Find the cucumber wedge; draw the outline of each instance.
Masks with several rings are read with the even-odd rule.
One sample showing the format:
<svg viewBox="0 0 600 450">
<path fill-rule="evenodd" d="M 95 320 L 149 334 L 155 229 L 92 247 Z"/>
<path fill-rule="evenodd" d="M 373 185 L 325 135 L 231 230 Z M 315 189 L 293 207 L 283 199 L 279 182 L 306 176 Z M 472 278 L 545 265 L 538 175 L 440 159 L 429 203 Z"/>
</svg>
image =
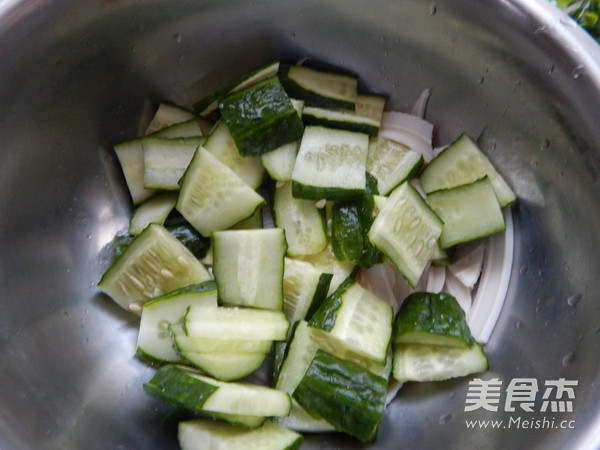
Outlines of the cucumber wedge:
<svg viewBox="0 0 600 450">
<path fill-rule="evenodd" d="M 194 118 L 186 121 L 174 124 L 155 132 L 147 137 L 172 138 L 184 138 L 199 137 L 204 135 L 203 126 L 200 125 L 199 118 Z M 205 123 L 204 129 L 207 126 L 213 126 Z"/>
<path fill-rule="evenodd" d="M 224 230 L 253 215 L 260 206 L 266 201 L 250 187 L 236 174 L 228 167 L 222 163 L 204 148 L 199 146 L 184 176 L 176 208 L 188 222 L 192 224 L 202 235 L 207 236 L 213 231 Z"/>
<path fill-rule="evenodd" d="M 356 364 L 318 350 L 300 382 L 294 392 L 293 397 L 304 409 L 312 415 L 326 420 L 337 430 L 359 438 L 362 442 L 371 442 L 375 440 L 379 424 L 384 410 L 388 381 L 375 375 Z"/>
<path fill-rule="evenodd" d="M 437 293 L 421 292 L 416 292 L 409 295 L 402 304 L 394 324 L 393 343 L 424 344 L 457 347 L 469 347 L 475 343 L 468 327 L 463 310 L 453 296 L 444 292 Z"/>
<path fill-rule="evenodd" d="M 294 142 L 302 137 L 304 126 L 291 101 L 277 77 L 273 77 L 253 85 L 241 91 L 231 94 L 220 101 L 219 108 L 224 120 L 227 124 L 241 155 L 248 156 L 256 156 L 273 150 L 287 143 Z"/>
<path fill-rule="evenodd" d="M 206 281 L 212 278 L 207 270 L 182 243 L 175 238 L 162 226 L 155 224 L 151 224 L 138 236 L 133 241 L 115 262 L 106 271 L 97 286 L 123 308 L 129 310 L 132 304 L 137 306 L 136 311 L 141 311 L 140 306 L 151 298 L 155 298 L 179 288 Z"/>
<path fill-rule="evenodd" d="M 357 97 L 357 88 L 358 82 L 355 77 L 327 72 L 321 71 L 303 66 L 281 66 L 279 73 L 279 77 L 286 90 L 291 97 L 304 100 L 306 106 L 312 106 L 336 109 L 354 110 Z"/>
<path fill-rule="evenodd" d="M 430 193 L 427 197 L 427 202 L 444 223 L 439 242 L 442 248 L 446 249 L 455 245 L 493 234 L 505 230 L 504 217 L 492 184 L 487 176 L 472 183 Z"/>
<path fill-rule="evenodd" d="M 283 285 L 284 259 L 286 251 L 286 243 L 284 230 L 279 228 L 270 229 L 242 230 L 229 230 L 212 233 L 213 245 L 213 272 L 218 284 L 219 296 L 222 303 L 228 305 L 248 306 L 269 309 L 281 310 L 283 305 Z"/>
<path fill-rule="evenodd" d="M 355 271 L 356 267 L 354 263 L 347 261 L 341 261 L 336 258 L 333 250 L 331 241 L 329 241 L 326 248 L 321 252 L 314 255 L 306 255 L 296 258 L 308 262 L 324 273 L 329 273 L 333 275 L 332 279 L 331 279 L 327 295 L 331 295 L 338 287 L 346 279 Z"/>
<path fill-rule="evenodd" d="M 157 191 L 152 189 L 146 189 L 144 186 L 144 163 L 143 138 L 138 138 L 115 145 L 114 149 L 122 169 L 127 186 L 134 205 L 140 204 L 145 200 L 155 195 Z"/>
<path fill-rule="evenodd" d="M 168 216 L 174 208 L 177 200 L 177 193 L 166 192 L 157 195 L 145 201 L 136 208 L 130 220 L 129 234 L 136 236 L 141 233 L 149 224 L 153 223 L 163 225 Z"/>
<path fill-rule="evenodd" d="M 172 125 L 190 120 L 196 117 L 194 113 L 174 104 L 162 102 L 164 103 L 160 103 L 151 121 L 147 126 L 145 134 L 149 135 L 159 130 L 161 130 Z"/>
<path fill-rule="evenodd" d="M 219 381 L 201 374 L 193 369 L 178 365 L 167 365 L 158 369 L 153 378 L 144 385 L 144 390 L 149 394 L 161 400 L 189 410 L 201 412 L 255 416 L 266 417 L 288 415 L 291 408 L 291 400 L 288 394 L 282 391 L 263 386 L 239 383 Z"/>
<path fill-rule="evenodd" d="M 387 256 L 412 287 L 416 285 L 434 253 L 438 239 L 441 234 L 443 226 L 442 222 L 407 180 L 393 191 L 375 219 L 368 234 L 370 241 L 386 256 Z"/>
<path fill-rule="evenodd" d="M 292 404 L 290 414 L 287 416 L 281 416 L 274 419 L 276 423 L 286 428 L 297 432 L 306 433 L 323 433 L 337 431 L 330 423 L 325 420 L 315 418 L 300 406 L 297 401 L 292 398 Z"/>
<path fill-rule="evenodd" d="M 241 155 L 235 142 L 225 121 L 221 120 L 217 124 L 208 137 L 203 145 L 205 149 L 234 172 L 246 183 L 253 189 L 257 189 L 261 184 L 264 177 L 265 170 L 259 157 L 249 157 Z"/>
<path fill-rule="evenodd" d="M 479 344 L 474 344 L 470 347 L 452 347 L 435 345 L 415 344 L 394 344 L 393 365 L 393 376 L 398 382 L 415 381 L 438 381 L 484 372 L 488 369 L 488 362 L 482 348 Z"/>
<path fill-rule="evenodd" d="M 208 449 L 223 450 L 296 450 L 300 448 L 303 438 L 300 434 L 289 430 L 271 421 L 267 421 L 262 427 L 250 430 L 223 423 L 207 420 L 197 419 L 193 420 L 180 422 L 178 426 L 178 439 L 181 450 L 204 450 Z"/>
<path fill-rule="evenodd" d="M 415 174 L 423 163 L 423 156 L 403 145 L 387 139 L 381 137 L 370 140 L 367 161 L 367 172 L 376 178 L 377 190 L 380 195 L 387 195 L 397 186 L 407 179 Z"/>
<path fill-rule="evenodd" d="M 196 150 L 206 139 L 202 137 L 196 138 L 184 138 L 170 139 L 151 137 L 143 138 L 144 164 L 144 187 L 151 189 L 174 190 L 179 190 L 179 183 Z"/>
<path fill-rule="evenodd" d="M 227 95 L 237 92 L 261 81 L 274 76 L 278 73 L 279 67 L 279 61 L 274 61 L 247 74 L 228 85 L 224 88 L 216 91 L 208 95 L 194 104 L 192 108 L 202 116 L 207 116 L 218 108 L 218 102 Z"/>
<path fill-rule="evenodd" d="M 382 253 L 368 240 L 368 233 L 375 218 L 379 212 L 379 208 L 376 204 L 374 196 L 366 195 L 360 199 L 342 202 L 334 202 L 332 210 L 331 233 L 333 251 L 337 258 L 343 261 L 349 261 L 361 267 L 369 267 L 382 262 Z"/>
<path fill-rule="evenodd" d="M 490 161 L 474 142 L 464 133 L 444 150 L 425 167 L 420 176 L 420 183 L 426 193 L 471 183 L 485 176 L 489 177 L 501 207 L 506 206 L 516 200 L 516 196 L 503 178 L 497 171 Z"/>
<path fill-rule="evenodd" d="M 377 95 L 363 95 L 359 94 L 356 98 L 355 111 L 358 115 L 369 118 L 379 123 L 381 122 L 386 101 L 385 97 Z"/>
<path fill-rule="evenodd" d="M 377 136 L 379 130 L 380 122 L 372 118 L 361 115 L 353 111 L 334 110 L 325 108 L 311 107 L 305 107 L 302 114 L 302 119 L 305 125 L 318 126 L 364 133 L 370 136 Z"/>
<path fill-rule="evenodd" d="M 203 283 L 182 288 L 165 295 L 149 301 L 144 304 L 138 334 L 136 350 L 139 355 L 154 362 L 164 363 L 171 362 L 181 362 L 182 360 L 173 348 L 173 344 L 170 333 L 170 325 L 177 323 L 185 316 L 188 307 L 211 308 L 217 308 L 217 296 L 216 283 L 211 280 Z"/>
<path fill-rule="evenodd" d="M 287 255 L 292 256 L 309 255 L 318 253 L 324 250 L 327 245 L 326 224 L 323 210 L 316 207 L 314 201 L 295 198 L 292 194 L 292 182 L 286 182 L 282 185 L 275 188 L 273 206 L 274 219 L 276 226 L 285 230 L 285 236 L 287 244 Z"/>
<path fill-rule="evenodd" d="M 232 307 L 220 307 L 213 309 L 203 309 L 189 308 L 184 320 L 184 328 L 187 335 L 191 337 L 201 337 L 219 339 L 258 340 L 286 340 L 289 324 L 282 311 Z"/>
<path fill-rule="evenodd" d="M 326 299 L 310 320 L 309 325 L 326 331 L 332 337 L 342 342 L 345 346 L 363 357 L 369 358 L 381 363 L 385 363 L 392 330 L 393 311 L 391 306 L 376 297 L 351 278 L 343 283 L 333 294 Z"/>
<path fill-rule="evenodd" d="M 292 189 L 294 197 L 318 200 L 325 198 L 332 200 L 346 199 L 360 196 L 364 193 L 366 184 L 366 177 L 365 173 L 368 148 L 368 135 L 361 133 L 315 126 L 307 126 L 304 133 L 294 167 L 292 177 L 293 184 Z"/>
<path fill-rule="evenodd" d="M 283 291 L 284 301 L 283 310 L 286 317 L 291 324 L 311 316 L 326 297 L 333 274 L 324 273 L 316 268 L 310 263 L 303 261 L 285 258 L 285 265 L 283 283 Z"/>
</svg>

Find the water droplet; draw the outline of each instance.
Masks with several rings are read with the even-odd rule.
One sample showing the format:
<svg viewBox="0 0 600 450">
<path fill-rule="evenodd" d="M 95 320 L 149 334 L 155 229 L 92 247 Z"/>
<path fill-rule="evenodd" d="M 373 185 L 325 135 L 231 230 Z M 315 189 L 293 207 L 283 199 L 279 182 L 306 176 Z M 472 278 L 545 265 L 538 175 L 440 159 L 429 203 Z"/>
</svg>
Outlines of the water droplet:
<svg viewBox="0 0 600 450">
<path fill-rule="evenodd" d="M 521 321 L 517 321 L 515 325 L 516 328 L 519 329 L 522 327 L 522 323 Z"/>
<path fill-rule="evenodd" d="M 579 302 L 582 298 L 582 295 L 580 294 L 574 294 L 567 298 L 567 304 L 571 307 L 575 307 Z"/>
<path fill-rule="evenodd" d="M 571 74 L 574 80 L 580 78 L 583 73 L 585 69 L 584 65 L 582 64 L 578 65 L 573 69 L 573 70 Z"/>
<path fill-rule="evenodd" d="M 547 72 L 549 76 L 550 75 L 554 72 L 555 68 L 555 65 L 553 64 L 548 68 Z"/>
<path fill-rule="evenodd" d="M 453 392 L 449 394 L 449 398 L 453 399 L 454 398 L 456 397 L 456 393 L 454 392 Z"/>
<path fill-rule="evenodd" d="M 549 32 L 548 28 L 544 25 L 540 25 L 534 30 L 534 34 L 546 34 Z"/>
<path fill-rule="evenodd" d="M 528 269 L 527 268 L 526 266 L 521 266 L 520 270 L 519 271 L 520 274 L 522 275 L 526 274 Z"/>
<path fill-rule="evenodd" d="M 562 360 L 562 365 L 565 367 L 569 366 L 574 360 L 576 356 L 575 352 L 573 351 L 564 356 Z"/>
<path fill-rule="evenodd" d="M 486 79 L 482 76 L 481 78 L 480 76 L 479 82 L 480 84 L 484 84 L 485 80 Z"/>
<path fill-rule="evenodd" d="M 440 424 L 444 424 L 448 422 L 452 419 L 452 415 L 448 413 L 449 414 L 442 414 L 444 415 L 440 416 L 439 421 Z"/>
<path fill-rule="evenodd" d="M 292 31 L 290 35 L 292 39 L 295 39 L 296 35 L 294 31 Z"/>
<path fill-rule="evenodd" d="M 548 139 L 544 139 L 542 143 L 540 145 L 539 149 L 540 151 L 544 151 L 550 147 L 550 140 Z"/>
<path fill-rule="evenodd" d="M 434 16 L 437 12 L 437 5 L 435 3 L 431 3 L 429 7 L 429 12 L 431 16 Z"/>
</svg>

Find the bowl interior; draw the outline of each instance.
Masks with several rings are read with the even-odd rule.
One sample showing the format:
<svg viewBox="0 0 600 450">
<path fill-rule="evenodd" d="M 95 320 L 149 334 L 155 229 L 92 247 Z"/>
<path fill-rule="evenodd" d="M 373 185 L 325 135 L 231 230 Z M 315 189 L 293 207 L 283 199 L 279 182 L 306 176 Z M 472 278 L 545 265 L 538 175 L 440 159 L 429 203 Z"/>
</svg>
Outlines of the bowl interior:
<svg viewBox="0 0 600 450">
<path fill-rule="evenodd" d="M 94 2 L 61 0 L 54 2 L 14 1 L 0 5 L 0 129 L 2 161 L 0 168 L 0 404 L 0 446 L 4 448 L 170 448 L 176 446 L 176 423 L 186 415 L 146 396 L 141 387 L 154 370 L 134 357 L 137 320 L 97 292 L 96 283 L 110 263 L 110 240 L 127 227 L 131 205 L 112 145 L 136 136 L 158 102 L 164 100 L 186 105 L 246 72 L 275 59 L 344 68 L 360 76 L 361 88 L 389 95 L 389 109 L 408 111 L 423 88 L 433 89 L 426 117 L 436 125 L 435 144 L 446 144 L 463 132 L 474 136 L 520 197 L 514 211 L 516 234 L 515 259 L 505 307 L 487 348 L 491 369 L 482 378 L 500 378 L 504 388 L 515 378 L 536 379 L 540 390 L 534 412 L 505 410 L 503 393 L 498 411 L 464 412 L 469 378 L 405 386 L 384 417 L 375 448 L 422 448 L 521 448 L 528 444 L 546 448 L 593 448 L 600 443 L 597 428 L 599 398 L 594 386 L 597 380 L 600 313 L 595 297 L 600 288 L 599 128 L 597 122 L 600 100 L 600 51 L 593 41 L 541 0 L 482 2 L 455 0 L 394 2 L 379 0 L 226 1 L 137 2 L 128 0 Z M 539 411 L 544 382 L 561 378 L 578 381 L 573 412 L 549 414 Z M 576 428 L 468 429 L 466 419 L 509 419 L 572 421 Z M 363 448 L 358 442 L 335 435 L 307 437 L 306 448 Z"/>
</svg>

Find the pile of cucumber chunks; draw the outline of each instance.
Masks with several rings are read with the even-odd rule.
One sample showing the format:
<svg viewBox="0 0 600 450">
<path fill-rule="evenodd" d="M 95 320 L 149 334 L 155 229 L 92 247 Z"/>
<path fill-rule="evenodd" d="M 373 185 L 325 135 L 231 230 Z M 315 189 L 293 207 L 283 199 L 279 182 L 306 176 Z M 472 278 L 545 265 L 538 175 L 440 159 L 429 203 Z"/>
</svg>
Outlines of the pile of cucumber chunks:
<svg viewBox="0 0 600 450">
<path fill-rule="evenodd" d="M 410 148 L 377 136 L 386 98 L 358 93 L 356 76 L 275 62 L 251 73 L 193 105 L 193 112 L 172 104 L 161 104 L 144 136 L 114 146 L 136 208 L 132 218 L 128 246 L 107 271 L 98 286 L 124 308 L 141 315 L 138 355 L 160 366 L 146 390 L 164 400 L 211 418 L 183 421 L 179 428 L 181 446 L 194 449 L 194 441 L 228 435 L 221 427 L 230 427 L 248 435 L 264 432 L 271 448 L 297 448 L 303 440 L 297 431 L 342 431 L 366 442 L 374 441 L 383 412 L 390 378 L 398 382 L 439 380 L 487 370 L 487 359 L 470 334 L 463 311 L 449 294 L 416 293 L 407 298 L 396 316 L 391 306 L 360 285 L 355 278 L 359 268 L 390 262 L 413 288 L 431 262 L 444 263 L 454 245 L 504 230 L 501 209 L 515 199 L 500 176 L 471 139 L 463 135 L 428 164 Z M 248 410 L 234 405 L 250 401 L 260 404 L 262 398 L 241 380 L 267 365 L 273 372 L 270 389 L 282 392 L 290 402 L 274 416 L 259 405 Z M 186 224 L 201 239 L 212 241 L 200 256 L 166 227 L 173 220 Z M 228 384 L 240 398 L 219 407 L 214 392 L 226 392 Z M 195 403 L 185 396 L 186 388 L 203 396 Z M 377 167 L 379 151 L 387 167 Z M 210 422 L 219 419 L 218 430 L 212 430 Z M 405 166 L 389 167 L 397 159 Z"/>
</svg>

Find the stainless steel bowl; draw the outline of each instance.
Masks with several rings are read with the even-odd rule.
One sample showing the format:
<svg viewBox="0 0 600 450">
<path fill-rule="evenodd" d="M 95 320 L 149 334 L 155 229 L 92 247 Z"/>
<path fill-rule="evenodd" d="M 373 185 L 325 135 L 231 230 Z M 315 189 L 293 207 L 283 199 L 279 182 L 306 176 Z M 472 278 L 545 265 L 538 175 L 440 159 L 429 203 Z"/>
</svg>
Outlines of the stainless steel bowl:
<svg viewBox="0 0 600 450">
<path fill-rule="evenodd" d="M 505 306 L 487 349 L 492 367 L 484 379 L 496 377 L 503 383 L 498 411 L 464 411 L 471 377 L 447 382 L 407 385 L 385 415 L 375 448 L 545 448 L 600 448 L 600 398 L 598 384 L 600 328 L 600 112 L 600 46 L 544 0 L 353 0 L 221 1 L 213 0 L 148 1 L 120 0 L 5 0 L 0 3 L 0 385 L 0 447 L 4 449 L 160 449 L 176 447 L 176 423 L 185 415 L 144 395 L 141 387 L 153 370 L 134 357 L 136 320 L 98 293 L 96 282 L 111 261 L 107 245 L 118 230 L 126 228 L 131 208 L 111 145 L 136 135 L 152 104 L 163 99 L 186 104 L 241 74 L 277 57 L 291 62 L 304 57 L 353 70 L 369 89 L 391 94 L 391 108 L 407 111 L 423 88 L 433 89 L 427 117 L 437 125 L 436 140 L 443 144 L 464 131 L 482 139 L 484 149 L 517 192 L 515 261 Z M 546 381 L 577 380 L 571 412 L 541 411 Z M 539 389 L 532 413 L 522 410 L 518 401 L 514 413 L 505 402 L 510 383 L 521 378 L 537 381 Z M 363 448 L 354 440 L 328 435 L 307 438 L 305 448 Z M 505 428 L 467 427 L 466 420 L 503 420 Z"/>
</svg>

